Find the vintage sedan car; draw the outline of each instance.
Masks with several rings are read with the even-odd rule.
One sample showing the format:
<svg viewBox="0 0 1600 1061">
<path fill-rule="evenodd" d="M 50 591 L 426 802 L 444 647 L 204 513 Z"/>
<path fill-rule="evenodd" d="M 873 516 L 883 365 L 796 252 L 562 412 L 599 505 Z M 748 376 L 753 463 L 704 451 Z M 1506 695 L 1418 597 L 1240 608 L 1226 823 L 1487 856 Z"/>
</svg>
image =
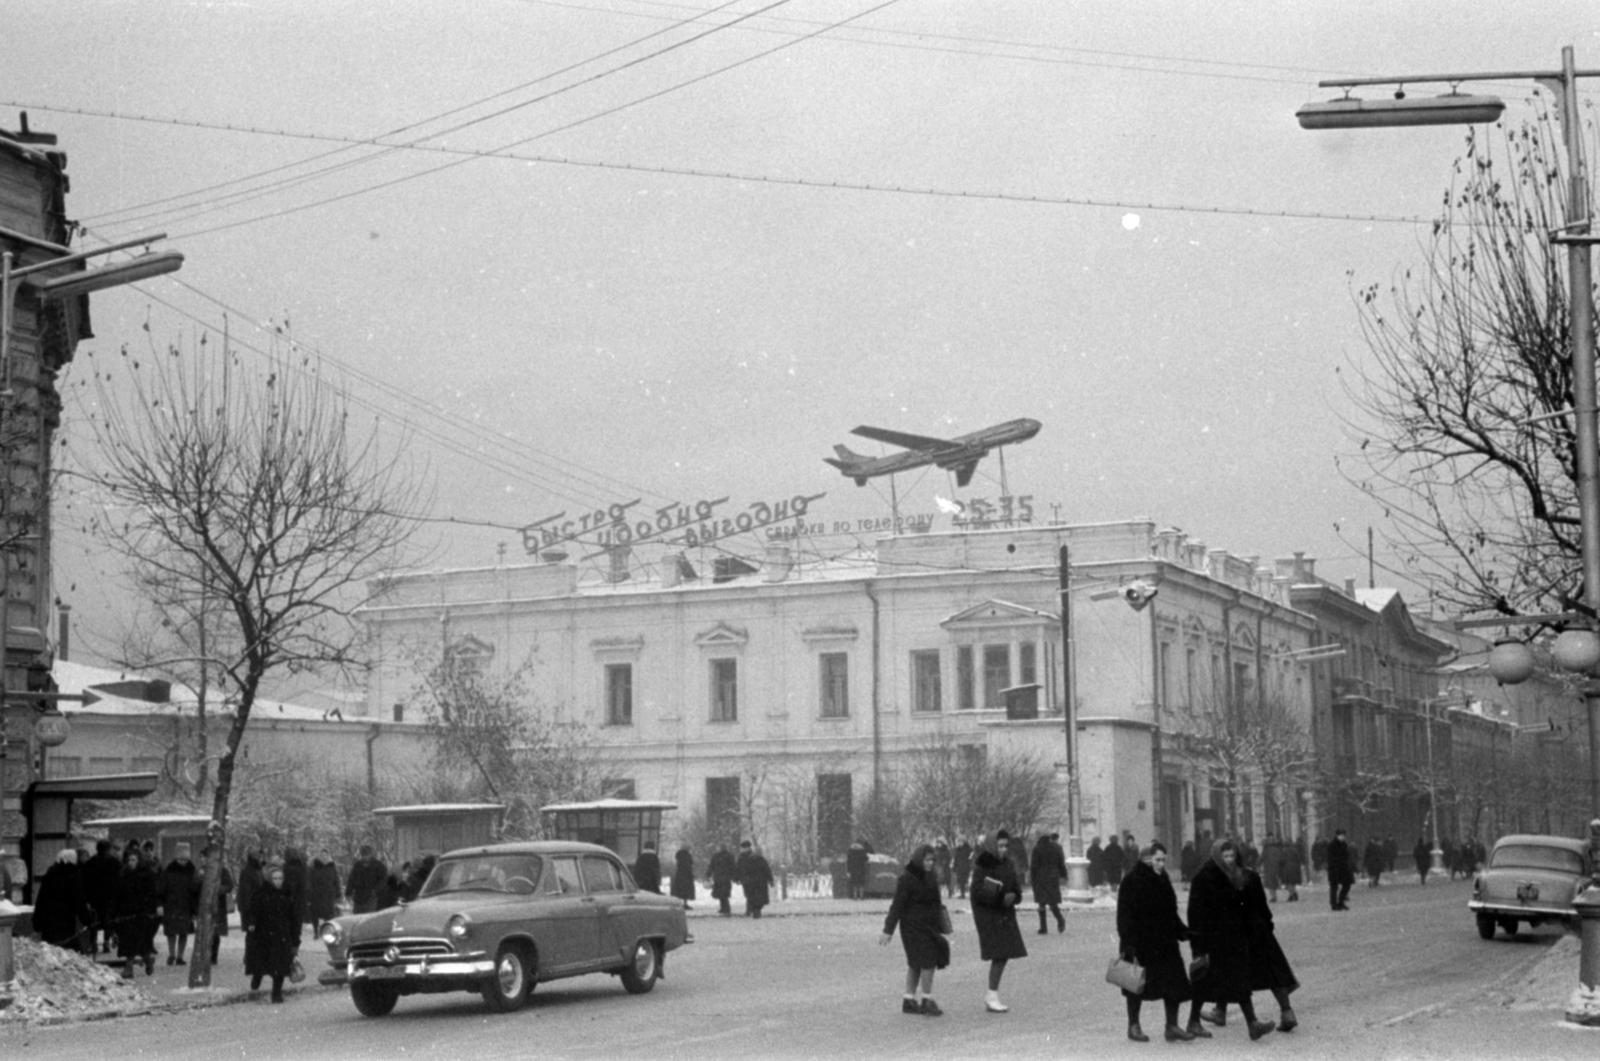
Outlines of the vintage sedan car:
<svg viewBox="0 0 1600 1061">
<path fill-rule="evenodd" d="M 1497 926 L 1513 935 L 1522 921 L 1532 926 L 1555 921 L 1574 929 L 1578 920 L 1572 902 L 1593 873 L 1587 841 L 1557 836 L 1515 833 L 1497 841 L 1485 867 L 1476 875 L 1469 907 L 1475 916 L 1480 937 L 1492 940 Z"/>
<path fill-rule="evenodd" d="M 690 941 L 683 902 L 638 889 L 620 858 L 604 847 L 576 842 L 525 842 L 461 849 L 441 856 L 414 901 L 371 913 L 341 917 L 322 924 L 319 934 L 329 953 L 329 966 L 317 977 L 322 984 L 349 985 L 355 1006 L 364 1016 L 382 1016 L 392 1011 L 401 995 L 458 991 L 478 991 L 493 1010 L 508 1012 L 520 1007 L 537 982 L 597 972 L 618 976 L 628 993 L 648 993 L 663 973 L 666 953 Z"/>
</svg>

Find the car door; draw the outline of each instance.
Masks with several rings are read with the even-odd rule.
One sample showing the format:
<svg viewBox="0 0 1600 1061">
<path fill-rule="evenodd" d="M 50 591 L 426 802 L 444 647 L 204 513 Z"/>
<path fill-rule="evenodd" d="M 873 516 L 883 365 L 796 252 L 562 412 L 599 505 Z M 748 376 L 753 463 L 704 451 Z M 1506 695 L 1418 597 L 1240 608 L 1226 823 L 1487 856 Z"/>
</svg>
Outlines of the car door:
<svg viewBox="0 0 1600 1061">
<path fill-rule="evenodd" d="M 634 941 L 638 920 L 634 913 L 637 909 L 637 892 L 618 861 L 609 855 L 585 854 L 583 858 L 584 881 L 598 908 L 598 919 L 595 957 L 597 961 L 615 963 L 625 956 Z"/>
<path fill-rule="evenodd" d="M 541 943 L 541 961 L 551 973 L 558 974 L 579 970 L 594 960 L 599 930 L 599 914 L 595 898 L 586 892 L 578 856 L 558 855 L 548 859 L 541 887 L 545 897 L 543 919 L 547 922 Z"/>
</svg>

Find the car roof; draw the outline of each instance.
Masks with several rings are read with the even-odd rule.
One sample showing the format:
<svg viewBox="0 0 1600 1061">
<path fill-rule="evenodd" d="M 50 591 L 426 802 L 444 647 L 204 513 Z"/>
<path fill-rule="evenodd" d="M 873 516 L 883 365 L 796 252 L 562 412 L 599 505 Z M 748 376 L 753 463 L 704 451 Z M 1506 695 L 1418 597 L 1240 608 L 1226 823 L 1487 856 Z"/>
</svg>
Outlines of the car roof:
<svg viewBox="0 0 1600 1061">
<path fill-rule="evenodd" d="M 1525 844 L 1558 847 L 1573 851 L 1582 855 L 1587 855 L 1589 846 L 1587 841 L 1561 836 L 1538 834 L 1512 834 L 1503 837 L 1494 843 L 1497 851 L 1502 845 Z"/>
<path fill-rule="evenodd" d="M 576 841 L 547 841 L 520 841 L 453 849 L 439 856 L 440 860 L 488 854 L 528 854 L 547 855 L 574 854 L 604 854 L 616 857 L 616 853 L 604 846 Z"/>
</svg>

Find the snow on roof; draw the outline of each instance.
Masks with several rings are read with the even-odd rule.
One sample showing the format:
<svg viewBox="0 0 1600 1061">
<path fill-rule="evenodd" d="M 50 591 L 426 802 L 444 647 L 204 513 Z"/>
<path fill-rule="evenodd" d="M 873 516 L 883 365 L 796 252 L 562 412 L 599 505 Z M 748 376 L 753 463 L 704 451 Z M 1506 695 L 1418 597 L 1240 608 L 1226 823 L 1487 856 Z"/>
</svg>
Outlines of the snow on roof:
<svg viewBox="0 0 1600 1061">
<path fill-rule="evenodd" d="M 1392 588 L 1359 588 L 1355 589 L 1355 600 L 1374 611 L 1381 612 L 1399 595 L 1399 590 Z"/>
</svg>

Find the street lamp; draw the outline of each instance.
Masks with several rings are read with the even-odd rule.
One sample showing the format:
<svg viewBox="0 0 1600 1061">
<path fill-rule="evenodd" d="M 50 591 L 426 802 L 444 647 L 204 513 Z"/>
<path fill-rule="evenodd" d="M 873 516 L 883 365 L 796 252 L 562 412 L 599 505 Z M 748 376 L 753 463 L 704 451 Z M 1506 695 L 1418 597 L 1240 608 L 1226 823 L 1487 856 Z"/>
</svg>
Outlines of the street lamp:
<svg viewBox="0 0 1600 1061">
<path fill-rule="evenodd" d="M 1362 85 L 1429 83 L 1457 84 L 1467 81 L 1533 80 L 1556 91 L 1567 156 L 1567 223 L 1551 235 L 1551 241 L 1567 246 L 1568 260 L 1574 426 L 1584 600 L 1592 609 L 1600 605 L 1600 428 L 1597 424 L 1594 312 L 1589 247 L 1600 239 L 1591 233 L 1580 140 L 1582 126 L 1576 88 L 1579 77 L 1600 77 L 1600 70 L 1577 70 L 1573 47 L 1562 47 L 1562 69 L 1327 80 L 1318 85 L 1348 89 Z M 1418 100 L 1404 108 L 1340 110 L 1328 104 L 1303 107 L 1299 121 L 1304 128 L 1332 129 L 1479 121 L 1499 101 L 1491 97 L 1470 97 L 1477 105 L 1442 104 L 1438 101 L 1463 98 L 1449 96 Z M 1600 682 L 1590 675 L 1583 688 L 1589 728 L 1591 807 L 1600 826 Z M 1589 993 L 1600 989 L 1600 917 L 1585 920 L 1579 982 Z M 1600 828 L 1592 827 L 1591 846 L 1600 846 Z M 1569 1018 L 1579 1020 L 1580 1016 L 1569 1006 Z"/>
</svg>

